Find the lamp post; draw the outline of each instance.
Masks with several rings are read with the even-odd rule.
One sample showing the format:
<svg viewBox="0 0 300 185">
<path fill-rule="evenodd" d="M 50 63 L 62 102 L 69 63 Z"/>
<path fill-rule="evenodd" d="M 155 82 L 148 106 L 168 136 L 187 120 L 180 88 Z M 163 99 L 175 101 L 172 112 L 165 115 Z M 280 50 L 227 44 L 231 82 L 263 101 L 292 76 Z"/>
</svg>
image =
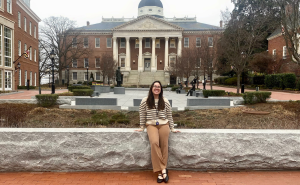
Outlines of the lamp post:
<svg viewBox="0 0 300 185">
<path fill-rule="evenodd" d="M 88 80 L 89 82 L 88 77 L 88 72 L 89 66 L 86 66 L 87 70 L 87 86 L 88 84 Z"/>
<path fill-rule="evenodd" d="M 50 94 L 55 94 L 55 90 L 54 77 L 54 64 L 55 54 L 53 49 L 50 54 L 50 58 L 52 61 L 52 93 Z"/>
<path fill-rule="evenodd" d="M 241 93 L 244 93 L 244 70 L 242 73 L 242 80 L 241 89 Z M 244 60 L 246 56 L 246 53 L 244 52 L 241 53 L 242 60 Z"/>
</svg>

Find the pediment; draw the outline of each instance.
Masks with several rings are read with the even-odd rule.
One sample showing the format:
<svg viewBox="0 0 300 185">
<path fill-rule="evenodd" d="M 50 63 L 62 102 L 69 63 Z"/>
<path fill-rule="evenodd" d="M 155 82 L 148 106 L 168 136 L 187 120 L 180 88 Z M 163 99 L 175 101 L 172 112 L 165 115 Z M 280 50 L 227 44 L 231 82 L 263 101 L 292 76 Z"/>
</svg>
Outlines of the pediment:
<svg viewBox="0 0 300 185">
<path fill-rule="evenodd" d="M 149 15 L 144 15 L 146 16 L 142 16 L 134 20 L 128 22 L 113 29 L 115 31 L 140 31 L 167 30 L 178 30 L 182 31 L 184 29 L 178 26 L 163 20 Z"/>
</svg>

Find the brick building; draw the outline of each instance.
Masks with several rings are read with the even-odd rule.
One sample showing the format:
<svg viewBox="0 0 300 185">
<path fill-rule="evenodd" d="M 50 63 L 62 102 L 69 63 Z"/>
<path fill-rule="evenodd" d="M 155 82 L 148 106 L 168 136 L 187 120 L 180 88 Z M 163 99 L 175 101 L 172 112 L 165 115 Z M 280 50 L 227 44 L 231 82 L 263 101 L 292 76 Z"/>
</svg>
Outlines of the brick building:
<svg viewBox="0 0 300 185">
<path fill-rule="evenodd" d="M 189 48 L 194 44 L 201 48 L 201 39 L 209 39 L 213 44 L 211 34 L 219 34 L 224 31 L 222 27 L 214 26 L 197 22 L 196 18 L 165 18 L 163 12 L 164 11 L 162 2 L 159 0 L 141 0 L 138 7 L 138 17 L 129 19 L 125 18 L 103 18 L 101 23 L 90 25 L 89 21 L 85 27 L 78 28 L 81 32 L 81 36 L 84 37 L 86 46 L 92 48 L 93 53 L 87 57 L 75 60 L 71 67 L 69 76 L 71 84 L 86 80 L 86 67 L 89 66 L 89 72 L 93 72 L 95 80 L 102 80 L 100 67 L 99 63 L 101 54 L 107 52 L 111 53 L 121 69 L 124 85 L 148 85 L 155 80 L 160 80 L 163 84 L 176 83 L 176 77 L 169 74 L 168 69 L 172 64 L 176 62 L 177 57 L 181 56 L 183 48 Z"/>
<path fill-rule="evenodd" d="M 19 85 L 25 86 L 28 79 L 31 86 L 38 86 L 39 59 L 38 56 L 38 24 L 41 20 L 30 8 L 30 0 L 0 0 L 0 91 L 13 90 L 17 89 L 18 84 Z M 12 63 L 20 57 L 31 45 L 30 56 L 27 60 L 23 57 L 19 59 L 16 63 Z M 21 65 L 20 69 L 15 70 L 19 62 Z"/>
</svg>

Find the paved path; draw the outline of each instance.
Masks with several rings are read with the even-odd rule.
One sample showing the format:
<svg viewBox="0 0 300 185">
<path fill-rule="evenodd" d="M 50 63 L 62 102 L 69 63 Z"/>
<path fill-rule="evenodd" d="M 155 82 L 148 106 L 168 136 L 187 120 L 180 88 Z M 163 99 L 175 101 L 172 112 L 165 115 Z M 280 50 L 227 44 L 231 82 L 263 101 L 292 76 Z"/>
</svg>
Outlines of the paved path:
<svg viewBox="0 0 300 185">
<path fill-rule="evenodd" d="M 1 94 L 0 99 L 32 99 L 30 98 L 36 95 L 39 94 L 39 91 L 37 90 L 22 90 L 15 93 L 3 94 Z M 56 89 L 55 92 L 57 93 L 61 93 L 66 92 L 69 90 L 65 89 Z M 44 94 L 51 94 L 51 90 L 45 90 L 43 91 L 42 89 L 41 93 Z"/>
<path fill-rule="evenodd" d="M 157 176 L 151 171 L 144 171 L 142 172 L 92 172 L 60 173 L 54 173 L 50 172 L 44 173 L 0 173 L 0 185 L 153 185 L 157 185 L 156 180 Z M 187 185 L 300 185 L 300 171 L 290 171 L 268 172 L 264 171 L 246 172 L 198 172 L 178 171 L 170 170 L 169 173 L 170 179 L 168 184 Z"/>
</svg>

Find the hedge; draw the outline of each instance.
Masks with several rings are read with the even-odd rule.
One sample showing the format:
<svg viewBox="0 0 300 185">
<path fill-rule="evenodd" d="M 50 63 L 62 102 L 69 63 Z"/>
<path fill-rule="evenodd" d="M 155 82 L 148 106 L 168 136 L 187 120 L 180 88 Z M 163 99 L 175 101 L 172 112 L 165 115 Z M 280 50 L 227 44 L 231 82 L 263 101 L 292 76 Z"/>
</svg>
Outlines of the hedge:
<svg viewBox="0 0 300 185">
<path fill-rule="evenodd" d="M 206 97 L 210 96 L 224 96 L 226 94 L 225 91 L 226 90 L 203 90 L 203 93 L 204 97 L 208 98 Z"/>
<path fill-rule="evenodd" d="M 261 91 L 259 92 L 248 92 L 244 93 L 243 97 L 245 105 L 246 104 L 263 103 L 265 103 L 268 98 L 270 98 L 271 94 L 271 92 L 265 92 Z"/>
<path fill-rule="evenodd" d="M 73 89 L 73 95 L 76 96 L 91 96 L 93 94 L 93 90 L 91 89 Z"/>
<path fill-rule="evenodd" d="M 299 78 L 296 84 L 296 89 L 300 89 L 300 80 Z"/>
<path fill-rule="evenodd" d="M 253 76 L 251 79 L 251 84 L 260 85 L 264 85 L 265 77 L 266 76 Z"/>
<path fill-rule="evenodd" d="M 68 89 L 69 87 L 69 91 L 73 92 L 74 89 L 91 89 L 91 87 L 89 86 L 69 86 Z"/>
<path fill-rule="evenodd" d="M 278 74 L 266 75 L 265 78 L 265 86 L 271 89 L 275 87 L 282 89 L 289 88 L 290 88 L 294 89 L 296 86 L 296 75 L 291 73 L 288 73 L 284 74 Z"/>
<path fill-rule="evenodd" d="M 35 96 L 38 102 L 37 104 L 40 106 L 45 107 L 50 107 L 57 104 L 57 100 L 59 96 L 56 94 L 39 94 L 41 95 L 37 95 Z"/>
<path fill-rule="evenodd" d="M 27 89 L 27 86 L 17 86 L 17 89 Z M 35 86 L 29 86 L 29 89 L 35 89 Z"/>
<path fill-rule="evenodd" d="M 232 77 L 234 78 L 229 78 L 225 80 L 225 85 L 237 85 L 237 77 Z"/>
<path fill-rule="evenodd" d="M 225 80 L 229 79 L 229 77 L 219 77 L 214 79 L 215 83 L 225 85 Z"/>
</svg>

